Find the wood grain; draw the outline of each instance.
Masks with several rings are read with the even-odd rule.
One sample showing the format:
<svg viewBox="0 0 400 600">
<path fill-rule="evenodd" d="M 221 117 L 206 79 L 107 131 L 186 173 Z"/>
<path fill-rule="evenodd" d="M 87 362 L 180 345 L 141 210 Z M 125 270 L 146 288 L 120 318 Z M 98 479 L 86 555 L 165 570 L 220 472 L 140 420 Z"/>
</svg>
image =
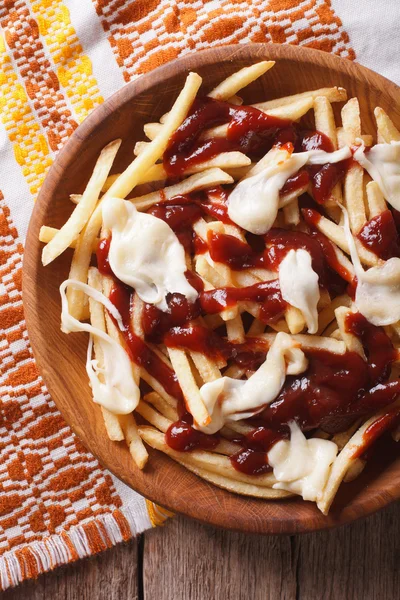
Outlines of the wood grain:
<svg viewBox="0 0 400 600">
<path fill-rule="evenodd" d="M 35 581 L 28 581 L 15 588 L 4 592 L 1 597 L 6 600 L 138 600 L 139 596 L 138 581 L 138 539 L 133 539 L 129 543 L 121 544 L 100 554 L 87 559 L 83 559 L 66 567 L 61 567 L 52 572 L 42 575 Z"/>
<path fill-rule="evenodd" d="M 80 193 L 102 147 L 116 137 L 124 139 L 115 170 L 126 166 L 131 160 L 133 143 L 142 137 L 143 123 L 156 120 L 170 108 L 189 70 L 196 70 L 203 76 L 205 91 L 239 68 L 265 58 L 277 60 L 277 65 L 262 78 L 250 86 L 244 95 L 247 102 L 333 85 L 340 85 L 359 97 L 365 133 L 374 133 L 373 108 L 378 104 L 388 111 L 396 124 L 400 125 L 400 89 L 382 77 L 358 65 L 318 51 L 287 46 L 255 44 L 216 48 L 188 56 L 168 64 L 130 83 L 92 113 L 77 130 L 61 152 L 46 179 L 34 211 L 28 234 L 24 263 L 24 301 L 29 333 L 37 360 L 50 393 L 68 422 L 85 444 L 109 469 L 143 495 L 171 509 L 213 524 L 250 532 L 291 533 L 320 529 L 348 522 L 379 509 L 400 496 L 400 446 L 393 446 L 388 453 L 380 453 L 359 480 L 342 487 L 330 516 L 323 517 L 312 504 L 298 500 L 271 502 L 242 498 L 203 482 L 167 457 L 152 451 L 149 467 L 142 473 L 136 469 L 125 445 L 112 443 L 107 438 L 99 409 L 93 405 L 85 373 L 86 338 L 84 334 L 63 335 L 60 331 L 60 304 L 58 287 L 67 274 L 70 256 L 64 256 L 44 269 L 40 263 L 41 244 L 37 241 L 40 225 L 60 226 L 71 211 L 69 193 Z"/>
<path fill-rule="evenodd" d="M 400 504 L 395 504 L 369 519 L 329 532 L 321 532 L 300 536 L 262 536 L 248 535 L 216 529 L 182 517 L 176 517 L 163 527 L 144 533 L 143 555 L 139 557 L 136 540 L 122 545 L 95 557 L 84 560 L 40 577 L 37 582 L 30 582 L 3 594 L 4 600 L 119 600 L 278 600 L 394 600 L 399 597 L 400 571 L 398 567 L 400 552 Z"/>
</svg>

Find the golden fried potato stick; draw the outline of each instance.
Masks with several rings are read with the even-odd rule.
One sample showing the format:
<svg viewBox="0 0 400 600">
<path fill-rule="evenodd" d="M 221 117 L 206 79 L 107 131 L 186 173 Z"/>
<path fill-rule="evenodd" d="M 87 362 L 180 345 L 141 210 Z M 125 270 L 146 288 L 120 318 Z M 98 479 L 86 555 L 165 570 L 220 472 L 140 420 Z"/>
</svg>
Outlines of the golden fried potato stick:
<svg viewBox="0 0 400 600">
<path fill-rule="evenodd" d="M 124 439 L 124 434 L 120 424 L 119 417 L 102 406 L 101 411 L 103 416 L 104 422 L 109 439 L 116 441 L 120 441 Z M 89 298 L 90 320 L 92 326 L 105 332 L 107 331 L 105 322 L 104 309 L 103 305 L 92 298 Z M 103 292 L 102 276 L 96 268 L 90 267 L 88 275 L 88 284 L 99 292 Z M 93 343 L 95 356 L 100 367 L 104 364 L 104 358 L 102 348 L 98 341 L 98 337 L 94 336 Z M 102 380 L 102 375 L 100 372 L 99 376 Z"/>
<path fill-rule="evenodd" d="M 350 226 L 353 234 L 357 235 L 367 221 L 365 208 L 364 195 L 364 169 L 354 160 L 350 167 L 345 174 L 343 187 L 344 191 L 344 203 L 348 211 Z M 361 122 L 358 98 L 351 98 L 342 109 L 341 114 L 342 118 L 343 128 L 339 133 L 339 147 L 355 145 L 361 136 Z"/>
<path fill-rule="evenodd" d="M 101 190 L 106 180 L 122 140 L 117 140 L 108 144 L 101 152 L 95 166 L 92 174 L 79 202 L 71 215 L 54 237 L 48 243 L 42 250 L 42 264 L 46 266 L 61 254 L 78 238 L 79 234 L 89 219 L 98 201 Z"/>
<path fill-rule="evenodd" d="M 128 446 L 132 457 L 139 468 L 143 469 L 148 460 L 148 453 L 139 435 L 135 419 L 133 413 L 119 416 L 119 422 L 124 434 L 124 437 Z M 115 340 L 123 346 L 121 335 L 119 331 L 107 311 L 104 314 L 108 334 Z M 113 283 L 111 278 L 107 277 L 103 277 L 102 281 L 104 294 L 109 297 Z M 137 364 L 131 363 L 132 371 L 135 381 L 139 386 L 140 378 L 140 370 Z"/>
<path fill-rule="evenodd" d="M 257 79 L 264 74 L 275 65 L 275 61 L 262 61 L 246 67 L 245 67 L 231 75 L 214 88 L 208 95 L 208 97 L 218 100 L 226 101 L 237 94 L 242 89 Z"/>
<path fill-rule="evenodd" d="M 174 185 L 166 187 L 161 190 L 137 197 L 131 199 L 131 201 L 139 211 L 146 210 L 155 204 L 172 198 L 179 195 L 184 195 L 194 191 L 214 187 L 220 185 L 233 183 L 233 178 L 219 168 L 212 168 L 190 176 L 189 177 Z"/>
<path fill-rule="evenodd" d="M 199 389 L 192 372 L 190 364 L 185 352 L 181 350 L 173 348 L 168 348 L 168 351 L 172 366 L 176 374 L 186 402 L 189 412 L 192 414 L 194 421 L 200 425 L 204 426 L 209 424 L 211 420 L 210 416 L 201 397 Z"/>
<path fill-rule="evenodd" d="M 180 125 L 186 116 L 202 82 L 201 77 L 195 73 L 189 73 L 184 86 L 167 117 L 163 131 L 150 143 L 145 152 L 135 159 L 116 180 L 102 198 L 93 212 L 89 221 L 79 237 L 72 262 L 69 277 L 83 282 L 87 282 L 87 275 L 94 241 L 100 229 L 102 220 L 102 203 L 105 199 L 110 197 L 125 198 L 139 182 L 143 174 L 161 158 L 167 146 L 170 137 Z M 67 292 L 68 303 L 70 314 L 78 320 L 85 316 L 87 303 L 85 295 L 81 292 L 70 287 Z"/>
<path fill-rule="evenodd" d="M 389 410 L 398 408 L 400 405 L 400 397 L 391 405 L 378 412 L 364 423 L 354 434 L 342 450 L 337 456 L 332 466 L 331 472 L 321 498 L 317 505 L 323 514 L 327 514 L 339 487 L 342 481 L 354 462 L 358 459 L 358 455 L 364 446 L 364 432 L 379 419 Z"/>
<path fill-rule="evenodd" d="M 377 125 L 377 131 L 378 143 L 389 143 L 392 141 L 400 141 L 400 131 L 396 127 L 385 111 L 379 107 L 375 107 L 374 113 Z"/>
</svg>

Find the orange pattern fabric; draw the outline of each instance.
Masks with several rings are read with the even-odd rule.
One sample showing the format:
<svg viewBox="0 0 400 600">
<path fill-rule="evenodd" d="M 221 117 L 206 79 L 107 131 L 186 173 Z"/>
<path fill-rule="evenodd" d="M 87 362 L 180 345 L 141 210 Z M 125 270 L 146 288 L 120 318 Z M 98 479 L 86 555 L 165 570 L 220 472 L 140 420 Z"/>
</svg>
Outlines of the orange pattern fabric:
<svg viewBox="0 0 400 600">
<path fill-rule="evenodd" d="M 35 364 L 24 319 L 21 289 L 23 245 L 32 208 L 45 176 L 58 151 L 89 112 L 126 82 L 178 56 L 215 45 L 267 41 L 300 44 L 328 51 L 353 60 L 354 54 L 349 39 L 329 0 L 130 0 L 0 0 L 0 334 L 0 590 L 62 564 L 93 554 L 152 526 L 161 525 L 170 514 L 142 498 L 113 477 L 87 452 L 63 420 L 48 393 Z"/>
<path fill-rule="evenodd" d="M 355 55 L 349 44 L 349 37 L 343 29 L 340 18 L 333 12 L 330 0 L 220 0 L 211 2 L 195 0 L 188 0 L 184 2 L 160 2 L 156 0 L 138 0 L 129 3 L 118 0 L 96 0 L 95 5 L 104 29 L 109 35 L 109 40 L 127 82 L 135 75 L 144 73 L 186 53 L 217 45 L 247 42 L 266 42 L 299 44 L 334 53 L 354 60 Z"/>
</svg>

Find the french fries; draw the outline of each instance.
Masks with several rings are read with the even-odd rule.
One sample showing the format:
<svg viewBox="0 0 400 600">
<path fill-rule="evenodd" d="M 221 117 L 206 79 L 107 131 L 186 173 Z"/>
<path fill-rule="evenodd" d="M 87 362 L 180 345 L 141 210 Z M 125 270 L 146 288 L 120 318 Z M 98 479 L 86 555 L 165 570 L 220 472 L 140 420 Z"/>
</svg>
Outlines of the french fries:
<svg viewBox="0 0 400 600">
<path fill-rule="evenodd" d="M 122 140 L 109 143 L 100 153 L 83 193 L 70 195 L 71 216 L 60 229 L 43 225 L 38 238 L 43 242 L 42 263 L 47 266 L 68 248 L 74 249 L 69 276 L 76 284 L 67 286 L 69 328 L 62 330 L 74 332 L 78 321 L 89 319 L 91 325 L 78 323 L 91 334 L 87 371 L 92 363 L 102 389 L 108 386 L 107 351 L 100 338 L 123 347 L 129 378 L 141 400 L 130 414 L 113 414 L 95 393 L 96 379 L 89 379 L 104 420 L 105 431 L 111 441 L 124 441 L 137 467 L 143 470 L 149 459 L 149 447 L 158 450 L 201 478 L 229 492 L 264 499 L 277 500 L 304 493 L 307 476 L 285 475 L 285 463 L 273 464 L 273 454 L 254 443 L 263 436 L 256 428 L 274 429 L 287 389 L 298 394 L 311 389 L 319 360 L 329 365 L 318 378 L 312 403 L 317 404 L 325 385 L 332 388 L 324 399 L 328 406 L 331 394 L 346 394 L 343 382 L 338 392 L 330 377 L 329 355 L 345 381 L 347 362 L 371 369 L 371 352 L 363 336 L 347 325 L 358 311 L 354 290 L 359 272 L 353 265 L 341 207 L 346 207 L 354 245 L 363 267 L 383 267 L 385 262 L 372 243 L 367 247 L 359 234 L 369 220 L 379 218 L 389 207 L 379 186 L 354 158 L 347 166 L 343 178 L 329 188 L 322 207 L 312 209 L 302 194 L 317 195 L 314 174 L 304 162 L 309 175 L 284 193 L 280 184 L 271 223 L 284 242 L 248 233 L 232 216 L 229 194 L 238 181 L 252 183 L 270 167 L 285 169 L 297 144 L 276 139 L 264 148 L 264 156 L 249 145 L 251 127 L 238 142 L 232 142 L 228 118 L 210 120 L 192 134 L 198 157 L 185 156 L 185 169 L 174 171 L 165 152 L 172 136 L 186 119 L 203 80 L 191 72 L 170 111 L 143 126 L 148 141 L 136 141 L 133 160 L 123 172 L 110 174 Z M 291 129 L 281 126 L 284 135 L 304 135 L 302 117 L 314 117 L 315 129 L 330 140 L 333 150 L 346 146 L 373 145 L 373 136 L 364 132 L 358 100 L 339 87 L 312 90 L 251 105 L 262 113 L 292 122 Z M 386 408 L 356 417 L 334 412 L 326 417 L 345 417 L 343 429 L 332 435 L 322 419 L 302 441 L 310 453 L 314 443 L 329 445 L 339 452 L 326 467 L 319 492 L 313 498 L 322 512 L 327 515 L 339 486 L 358 477 L 368 462 L 362 451 L 370 443 L 365 436 L 380 420 L 393 415 L 392 438 L 400 440 L 400 398 Z M 287 249 L 309 253 L 313 271 L 318 274 L 319 294 L 314 304 L 318 313 L 318 334 L 307 334 L 307 308 L 285 297 L 280 263 Z M 170 238 L 182 246 L 172 254 L 160 227 L 158 236 L 138 231 L 119 252 L 136 279 L 126 281 L 116 258 L 100 265 L 103 248 L 126 234 L 121 221 L 115 230 L 105 215 L 111 204 L 129 198 L 123 204 L 132 221 L 141 218 L 144 232 L 162 204 Z M 274 66 L 274 61 L 262 61 L 234 73 L 212 89 L 204 106 L 220 106 L 217 101 L 228 102 L 230 116 L 240 106 L 241 116 L 248 110 L 238 93 Z M 378 385 L 396 384 L 400 370 L 400 320 L 382 328 L 394 350 Z M 378 143 L 400 142 L 400 131 L 381 107 L 374 110 Z M 273 376 L 283 367 L 282 382 L 269 422 L 266 396 L 273 385 Z M 249 405 L 261 367 L 266 373 L 261 406 Z M 299 469 L 311 459 L 294 446 L 294 433 L 281 447 L 298 457 Z M 198 299 L 189 301 L 189 293 L 177 292 L 176 280 L 168 287 L 178 272 L 196 292 Z M 183 431 L 192 441 L 181 451 L 172 448 L 171 438 Z M 140 254 L 139 241 L 150 248 L 137 268 L 132 244 Z M 341 124 L 336 123 L 332 103 L 345 102 L 341 109 Z M 291 344 L 278 361 L 277 347 L 283 339 Z M 268 316 L 269 302 L 281 302 L 275 317 Z M 329 279 L 334 271 L 344 279 L 342 288 Z M 255 451 L 261 471 L 248 467 Z M 224 413 L 225 402 L 230 407 L 241 401 L 239 410 Z M 367 382 L 358 392 L 356 403 L 369 388 Z M 300 268 L 292 274 L 294 283 L 304 275 Z M 149 300 L 147 288 L 163 299 Z M 219 428 L 213 439 L 209 435 L 215 422 Z M 271 301 L 264 289 L 276 291 Z M 119 383 L 111 381 L 111 397 Z M 251 187 L 248 196 L 261 193 Z M 158 257 L 168 257 L 166 262 L 158 264 Z M 306 235 L 310 236 L 310 244 L 302 243 Z M 63 297 L 63 328 L 66 317 Z"/>
</svg>

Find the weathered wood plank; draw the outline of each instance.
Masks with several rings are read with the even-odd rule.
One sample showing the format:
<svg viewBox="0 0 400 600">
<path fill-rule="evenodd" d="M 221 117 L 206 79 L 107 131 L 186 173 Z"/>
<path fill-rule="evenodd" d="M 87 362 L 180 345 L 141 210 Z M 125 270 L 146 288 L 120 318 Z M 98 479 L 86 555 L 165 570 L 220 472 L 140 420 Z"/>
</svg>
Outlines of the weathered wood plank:
<svg viewBox="0 0 400 600">
<path fill-rule="evenodd" d="M 298 600 L 308 600 L 312 598 L 322 598 L 326 600 L 341 600 L 348 598 L 355 600 L 395 599 L 400 597 L 400 505 L 396 504 L 370 518 L 336 530 L 317 533 L 295 538 L 295 545 L 298 556 L 297 572 L 298 580 Z"/>
<path fill-rule="evenodd" d="M 138 600 L 138 575 L 137 571 L 138 545 L 137 540 L 133 540 L 126 544 L 120 544 L 114 548 L 88 559 L 84 559 L 75 563 L 39 577 L 37 581 L 32 581 L 22 584 L 16 588 L 4 592 L 1 598 L 5 600 Z"/>
<path fill-rule="evenodd" d="M 200 600 L 209 599 L 240 600 L 247 598 L 254 600 L 293 600 L 296 596 L 296 583 L 291 540 L 289 536 L 281 537 L 265 537 L 241 534 L 220 530 L 180 517 L 170 522 L 163 528 L 146 533 L 144 546 L 143 573 L 144 600 L 169 600 L 173 598 L 177 600 Z"/>
<path fill-rule="evenodd" d="M 208 599 L 241 600 L 246 597 L 255 600 L 306 600 L 321 598 L 325 600 L 374 600 L 399 598 L 400 584 L 400 506 L 394 505 L 369 519 L 341 529 L 294 537 L 271 537 L 253 536 L 218 530 L 178 516 L 164 527 L 146 533 L 143 554 L 143 600 L 201 600 Z M 138 542 L 132 541 L 88 560 L 84 560 L 40 577 L 37 582 L 30 582 L 2 594 L 5 600 L 118 600 L 142 600 L 138 588 Z"/>
</svg>

